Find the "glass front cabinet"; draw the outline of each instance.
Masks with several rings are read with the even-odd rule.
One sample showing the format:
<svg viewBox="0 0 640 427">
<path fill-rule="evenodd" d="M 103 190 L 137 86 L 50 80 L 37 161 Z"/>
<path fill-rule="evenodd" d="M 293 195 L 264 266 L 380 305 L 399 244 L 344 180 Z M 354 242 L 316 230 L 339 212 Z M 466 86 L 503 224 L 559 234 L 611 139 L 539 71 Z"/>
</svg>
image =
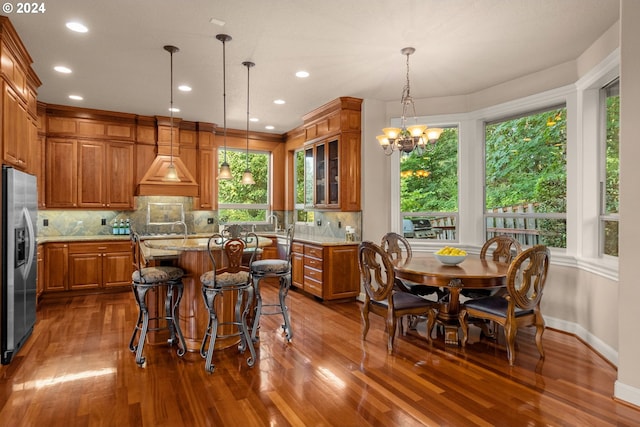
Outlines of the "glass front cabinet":
<svg viewBox="0 0 640 427">
<path fill-rule="evenodd" d="M 360 211 L 361 130 L 360 113 L 361 100 L 353 98 L 340 98 L 307 115 L 305 119 L 304 167 L 304 209 L 352 211 Z M 301 157 L 296 157 L 298 163 Z"/>
</svg>

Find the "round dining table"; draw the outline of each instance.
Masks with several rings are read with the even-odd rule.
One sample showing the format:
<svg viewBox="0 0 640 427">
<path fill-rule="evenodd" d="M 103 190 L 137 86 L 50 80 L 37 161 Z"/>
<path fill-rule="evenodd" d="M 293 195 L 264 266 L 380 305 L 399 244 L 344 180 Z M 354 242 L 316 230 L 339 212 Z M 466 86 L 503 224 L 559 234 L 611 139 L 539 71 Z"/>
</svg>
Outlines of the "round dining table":
<svg viewBox="0 0 640 427">
<path fill-rule="evenodd" d="M 179 322 L 184 335 L 188 351 L 200 351 L 200 346 L 208 323 L 209 313 L 206 308 L 202 297 L 200 276 L 213 268 L 209 255 L 208 238 L 187 237 L 189 238 L 154 239 L 144 240 L 143 244 L 148 249 L 142 252 L 148 261 L 154 261 L 154 250 L 158 255 L 158 260 L 168 259 L 166 253 L 174 253 L 173 262 L 185 272 L 183 279 L 184 290 L 179 309 Z M 225 293 L 223 298 L 219 298 L 216 302 L 216 310 L 220 322 L 234 322 L 236 296 L 232 293 Z M 218 268 L 224 267 L 226 263 L 226 258 L 220 246 L 212 243 L 211 248 Z M 238 343 L 239 339 L 236 335 L 231 337 L 216 339 L 215 349 L 226 348 Z M 258 247 L 262 248 L 273 243 L 271 238 L 258 236 Z M 233 327 L 225 324 L 219 331 L 222 335 L 233 333 Z M 249 243 L 248 248 L 252 247 L 256 243 Z"/>
<path fill-rule="evenodd" d="M 510 264 L 482 259 L 476 256 L 469 256 L 461 263 L 455 266 L 442 264 L 432 254 L 419 257 L 413 257 L 409 261 L 397 260 L 394 264 L 394 270 L 397 278 L 408 281 L 434 287 L 446 288 L 449 292 L 443 301 L 440 301 L 440 307 L 438 311 L 437 320 L 445 328 L 445 344 L 458 345 L 459 341 L 458 334 L 459 322 L 458 317 L 460 309 L 460 290 L 471 288 L 498 288 L 506 286 L 506 276 Z"/>
</svg>

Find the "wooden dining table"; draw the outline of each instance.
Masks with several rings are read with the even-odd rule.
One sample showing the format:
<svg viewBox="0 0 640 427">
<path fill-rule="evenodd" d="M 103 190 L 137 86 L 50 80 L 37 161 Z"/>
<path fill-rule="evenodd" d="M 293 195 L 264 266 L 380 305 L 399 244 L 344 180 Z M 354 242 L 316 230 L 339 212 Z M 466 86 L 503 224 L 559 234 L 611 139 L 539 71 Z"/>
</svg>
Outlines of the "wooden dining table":
<svg viewBox="0 0 640 427">
<path fill-rule="evenodd" d="M 477 256 L 469 256 L 461 263 L 455 266 L 443 264 L 431 254 L 423 256 L 415 257 L 408 261 L 398 260 L 394 262 L 395 277 L 408 281 L 434 287 L 446 288 L 449 292 L 447 297 L 441 302 L 436 321 L 443 326 L 445 331 L 445 344 L 452 345 L 458 345 L 459 341 L 458 335 L 459 321 L 458 317 L 460 310 L 460 293 L 462 289 L 497 288 L 506 286 L 506 276 L 510 264 L 481 259 Z"/>
</svg>

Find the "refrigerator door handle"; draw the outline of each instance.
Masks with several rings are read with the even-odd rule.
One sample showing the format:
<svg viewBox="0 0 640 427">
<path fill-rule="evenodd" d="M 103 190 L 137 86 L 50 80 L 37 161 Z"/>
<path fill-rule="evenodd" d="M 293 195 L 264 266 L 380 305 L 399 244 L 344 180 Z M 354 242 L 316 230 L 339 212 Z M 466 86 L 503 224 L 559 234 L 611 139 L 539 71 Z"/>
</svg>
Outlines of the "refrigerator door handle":
<svg viewBox="0 0 640 427">
<path fill-rule="evenodd" d="M 33 256 L 35 252 L 35 246 L 36 238 L 32 221 L 28 209 L 24 206 L 21 213 L 24 217 L 27 228 L 28 236 L 27 235 L 28 243 L 28 248 L 27 263 L 25 269 L 25 278 L 29 274 L 33 264 Z"/>
</svg>

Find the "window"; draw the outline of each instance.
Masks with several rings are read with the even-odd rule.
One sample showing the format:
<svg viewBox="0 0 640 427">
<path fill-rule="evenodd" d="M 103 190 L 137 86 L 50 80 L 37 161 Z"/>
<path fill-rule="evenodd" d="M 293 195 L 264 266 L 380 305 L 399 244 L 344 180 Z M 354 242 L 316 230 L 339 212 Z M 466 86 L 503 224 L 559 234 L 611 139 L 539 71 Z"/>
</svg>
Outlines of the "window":
<svg viewBox="0 0 640 427">
<path fill-rule="evenodd" d="M 485 124 L 485 219 L 487 238 L 500 234 L 511 234 L 524 245 L 544 244 L 551 247 L 566 248 L 566 107 L 561 106 L 501 120 Z"/>
<path fill-rule="evenodd" d="M 435 146 L 435 151 L 420 154 L 415 151 L 409 154 L 400 156 L 400 205 L 403 222 L 403 232 L 406 238 L 427 239 L 456 240 L 458 209 L 458 127 L 449 127 L 444 130 Z"/>
<path fill-rule="evenodd" d="M 305 205 L 313 203 L 313 192 L 312 179 L 308 179 L 309 167 L 313 170 L 312 165 L 313 157 L 307 158 L 307 150 L 302 149 L 295 152 L 294 158 L 295 180 L 295 186 L 294 190 L 295 196 L 295 217 L 297 222 L 313 222 L 313 211 L 305 209 Z"/>
<path fill-rule="evenodd" d="M 618 214 L 619 196 L 619 80 L 614 81 L 602 89 L 603 130 L 601 163 L 602 169 L 600 187 L 600 245 L 601 253 L 605 255 L 618 256 L 618 228 L 619 218 Z"/>
<path fill-rule="evenodd" d="M 266 221 L 267 215 L 270 208 L 270 201 L 269 197 L 270 189 L 270 153 L 262 152 L 248 152 L 249 165 L 255 181 L 255 185 L 245 185 L 240 183 L 243 171 L 247 168 L 246 151 L 228 149 L 226 155 L 233 174 L 233 180 L 218 180 L 218 214 L 221 223 L 232 222 L 249 222 Z M 218 164 L 223 163 L 225 154 L 224 150 L 219 150 Z"/>
</svg>

